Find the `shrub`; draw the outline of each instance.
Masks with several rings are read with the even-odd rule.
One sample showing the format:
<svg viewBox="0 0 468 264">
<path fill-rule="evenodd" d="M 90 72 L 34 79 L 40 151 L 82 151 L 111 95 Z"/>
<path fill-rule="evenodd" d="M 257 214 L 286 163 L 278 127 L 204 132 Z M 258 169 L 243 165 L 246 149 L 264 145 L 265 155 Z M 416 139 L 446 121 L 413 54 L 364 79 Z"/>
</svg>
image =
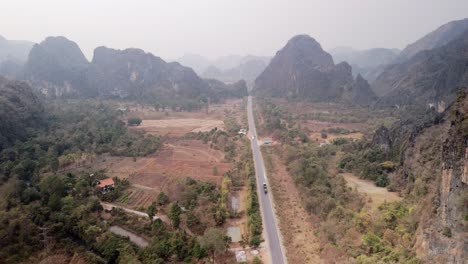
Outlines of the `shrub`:
<svg viewBox="0 0 468 264">
<path fill-rule="evenodd" d="M 137 126 L 141 124 L 142 120 L 139 118 L 131 118 L 127 120 L 127 124 L 130 126 Z"/>
<path fill-rule="evenodd" d="M 451 229 L 448 227 L 444 227 L 443 231 L 442 232 L 443 235 L 450 238 L 451 237 L 452 237 Z"/>
</svg>

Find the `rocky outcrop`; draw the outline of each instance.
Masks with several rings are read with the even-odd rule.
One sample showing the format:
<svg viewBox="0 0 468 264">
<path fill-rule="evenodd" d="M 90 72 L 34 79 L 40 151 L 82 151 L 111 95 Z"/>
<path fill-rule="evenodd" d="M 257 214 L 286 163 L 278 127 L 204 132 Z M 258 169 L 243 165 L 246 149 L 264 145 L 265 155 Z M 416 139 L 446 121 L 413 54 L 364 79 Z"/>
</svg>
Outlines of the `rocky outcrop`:
<svg viewBox="0 0 468 264">
<path fill-rule="evenodd" d="M 441 26 L 435 30 L 413 43 L 409 45 L 399 54 L 398 61 L 402 62 L 410 59 L 417 54 L 422 51 L 429 50 L 443 46 L 454 40 L 459 38 L 464 32 L 468 30 L 468 18 L 464 19 L 450 22 Z"/>
<path fill-rule="evenodd" d="M 95 95 L 95 89 L 89 86 L 86 80 L 89 67 L 89 63 L 76 43 L 63 37 L 48 37 L 42 42 L 33 46 L 24 70 L 24 77 L 34 88 L 39 90 L 48 97 L 85 96 L 90 96 Z"/>
<path fill-rule="evenodd" d="M 343 90 L 342 99 L 344 101 L 350 102 L 355 104 L 366 105 L 376 100 L 377 98 L 374 93 L 369 84 L 359 73 L 352 83 L 345 85 Z"/>
<path fill-rule="evenodd" d="M 455 40 L 444 46 L 432 50 L 420 52 L 409 60 L 400 64 L 396 64 L 388 67 L 377 79 L 372 86 L 377 95 L 382 96 L 376 104 L 381 106 L 419 104 L 420 105 L 432 106 L 441 111 L 445 110 L 445 106 L 448 106 L 453 99 L 457 90 L 461 87 L 468 85 L 468 31 L 460 38 Z"/>
<path fill-rule="evenodd" d="M 373 136 L 372 141 L 372 145 L 377 147 L 381 150 L 386 154 L 390 152 L 392 145 L 391 143 L 390 132 L 388 128 L 382 125 L 376 131 Z"/>
<path fill-rule="evenodd" d="M 258 95 L 278 97 L 284 97 L 300 99 L 307 99 L 317 101 L 349 101 L 353 103 L 366 104 L 370 103 L 374 95 L 367 83 L 361 76 L 355 80 L 353 79 L 351 66 L 345 62 L 335 65 L 331 56 L 323 50 L 318 42 L 312 38 L 306 35 L 299 35 L 289 40 L 285 47 L 278 51 L 265 70 L 255 81 L 254 92 Z"/>
</svg>

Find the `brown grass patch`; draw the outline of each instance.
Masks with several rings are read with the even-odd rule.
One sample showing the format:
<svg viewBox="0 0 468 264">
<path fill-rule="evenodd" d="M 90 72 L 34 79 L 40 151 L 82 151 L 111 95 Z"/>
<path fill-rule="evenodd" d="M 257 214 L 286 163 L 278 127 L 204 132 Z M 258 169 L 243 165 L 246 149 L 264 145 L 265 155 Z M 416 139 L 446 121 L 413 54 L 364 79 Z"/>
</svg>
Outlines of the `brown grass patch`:
<svg viewBox="0 0 468 264">
<path fill-rule="evenodd" d="M 179 137 L 184 135 L 190 132 L 206 132 L 216 128 L 223 130 L 224 128 L 224 120 L 208 119 L 198 119 L 188 118 L 186 119 L 174 119 L 152 120 L 143 120 L 141 125 L 136 127 L 132 127 L 132 129 L 142 130 L 150 134 L 157 135 L 163 135 L 173 137 Z"/>
<path fill-rule="evenodd" d="M 350 173 L 342 173 L 342 175 L 346 181 L 348 186 L 369 197 L 371 199 L 367 199 L 367 204 L 372 208 L 377 208 L 381 204 L 385 202 L 391 202 L 398 201 L 402 199 L 396 192 L 390 192 L 385 188 L 375 186 L 374 182 L 366 180 L 361 179 L 354 175 Z"/>
</svg>

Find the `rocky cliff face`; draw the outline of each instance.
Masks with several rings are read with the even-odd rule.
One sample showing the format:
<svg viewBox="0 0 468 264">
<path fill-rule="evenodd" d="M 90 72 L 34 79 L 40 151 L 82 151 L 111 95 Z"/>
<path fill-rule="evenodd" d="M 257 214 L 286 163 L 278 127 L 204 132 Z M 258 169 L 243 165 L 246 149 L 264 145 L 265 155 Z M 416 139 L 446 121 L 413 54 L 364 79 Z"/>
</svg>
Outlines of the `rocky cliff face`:
<svg viewBox="0 0 468 264">
<path fill-rule="evenodd" d="M 331 56 L 322 49 L 319 43 L 309 36 L 304 35 L 300 35 L 289 40 L 285 47 L 278 51 L 265 70 L 256 80 L 254 90 L 259 95 L 263 95 L 277 97 L 285 97 L 306 99 L 306 98 L 317 101 L 330 101 L 349 100 L 353 103 L 369 103 L 368 99 L 374 98 L 374 94 L 362 77 L 357 80 L 353 79 L 351 66 L 345 62 L 335 65 Z"/>
<path fill-rule="evenodd" d="M 388 67 L 377 79 L 372 86 L 377 95 L 382 96 L 378 101 L 378 105 L 386 106 L 395 104 L 399 105 L 418 104 L 422 105 L 433 106 L 440 111 L 443 111 L 450 103 L 459 88 L 468 85 L 468 31 L 461 38 L 457 39 L 442 47 L 427 51 L 420 52 L 409 60 L 400 64 L 396 64 Z"/>
<path fill-rule="evenodd" d="M 464 263 L 468 257 L 468 246 L 466 242 L 468 238 L 466 226 L 467 222 L 468 208 L 467 204 L 468 182 L 468 98 L 466 90 L 459 94 L 455 103 L 450 108 L 447 114 L 448 130 L 442 148 L 440 170 L 438 171 L 436 195 L 433 200 L 433 215 L 426 224 L 421 226 L 417 239 L 416 248 L 418 253 L 423 260 L 435 263 Z"/>
<path fill-rule="evenodd" d="M 382 149 L 387 155 L 388 159 L 400 164 L 398 170 L 391 175 L 393 188 L 405 191 L 405 203 L 413 206 L 414 210 L 412 218 L 415 225 L 415 239 L 411 245 L 423 263 L 462 263 L 467 258 L 468 248 L 465 242 L 468 238 L 466 230 L 468 210 L 467 201 L 468 179 L 468 98 L 466 90 L 462 90 L 453 104 L 442 114 L 432 110 L 419 109 L 408 111 L 408 118 L 404 117 L 389 129 L 382 127 L 375 133 L 372 144 Z"/>
<path fill-rule="evenodd" d="M 94 94 L 93 89 L 89 87 L 86 81 L 86 77 L 89 66 L 89 63 L 76 43 L 63 37 L 48 37 L 42 42 L 33 46 L 24 70 L 24 77 L 33 87 L 39 90 L 44 94 L 49 97 L 78 96 L 90 95 Z"/>
<path fill-rule="evenodd" d="M 435 30 L 413 43 L 407 46 L 400 54 L 397 60 L 400 62 L 410 59 L 418 53 L 425 50 L 429 50 L 443 46 L 456 39 L 460 37 L 464 32 L 468 30 L 468 17 L 462 20 L 452 21 L 448 23 L 441 26 Z"/>
</svg>

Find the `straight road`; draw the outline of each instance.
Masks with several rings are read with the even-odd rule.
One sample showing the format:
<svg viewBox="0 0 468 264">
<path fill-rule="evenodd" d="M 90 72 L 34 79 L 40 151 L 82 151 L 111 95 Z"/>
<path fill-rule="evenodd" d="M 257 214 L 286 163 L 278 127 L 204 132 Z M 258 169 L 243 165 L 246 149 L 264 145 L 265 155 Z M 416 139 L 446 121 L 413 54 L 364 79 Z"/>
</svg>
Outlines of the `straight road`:
<svg viewBox="0 0 468 264">
<path fill-rule="evenodd" d="M 280 234 L 271 200 L 270 191 L 264 165 L 263 160 L 258 143 L 257 135 L 253 113 L 252 104 L 252 97 L 248 96 L 248 104 L 247 108 L 248 114 L 249 134 L 251 138 L 251 143 L 255 167 L 257 183 L 257 190 L 259 195 L 260 205 L 263 221 L 264 229 L 269 250 L 270 253 L 271 263 L 276 264 L 282 264 L 286 263 L 286 259 L 282 249 L 282 244 L 279 233 Z M 267 183 L 269 193 L 265 194 L 263 188 L 263 183 Z"/>
</svg>

